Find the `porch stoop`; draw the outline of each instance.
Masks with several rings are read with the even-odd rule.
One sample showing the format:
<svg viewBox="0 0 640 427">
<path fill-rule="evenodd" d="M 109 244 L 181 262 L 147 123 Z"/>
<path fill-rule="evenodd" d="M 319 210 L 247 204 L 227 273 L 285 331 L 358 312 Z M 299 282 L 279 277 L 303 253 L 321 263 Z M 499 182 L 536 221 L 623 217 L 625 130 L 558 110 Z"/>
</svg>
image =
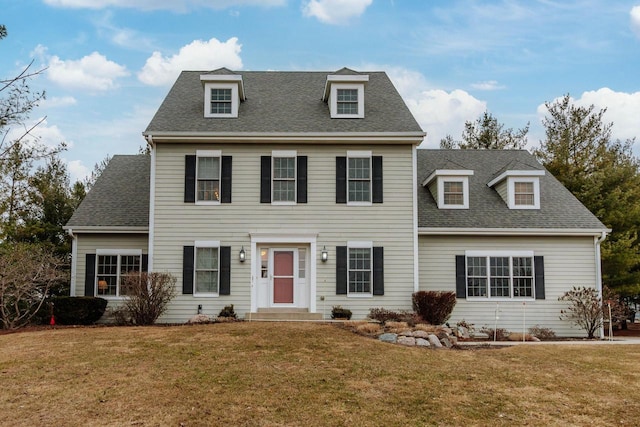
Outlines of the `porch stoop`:
<svg viewBox="0 0 640 427">
<path fill-rule="evenodd" d="M 245 320 L 252 321 L 320 321 L 324 319 L 322 313 L 311 313 L 305 308 L 258 308 L 258 312 L 245 313 Z"/>
</svg>

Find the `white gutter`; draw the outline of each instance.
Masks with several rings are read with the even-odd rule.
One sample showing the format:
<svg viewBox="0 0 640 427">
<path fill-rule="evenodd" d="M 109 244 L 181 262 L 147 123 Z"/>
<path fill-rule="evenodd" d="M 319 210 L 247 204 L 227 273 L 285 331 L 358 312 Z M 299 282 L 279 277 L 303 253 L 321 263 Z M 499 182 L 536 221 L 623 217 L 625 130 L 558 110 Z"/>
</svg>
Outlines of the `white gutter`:
<svg viewBox="0 0 640 427">
<path fill-rule="evenodd" d="M 78 227 L 73 227 L 74 233 L 93 233 L 98 234 L 111 233 L 134 234 L 147 234 L 149 229 L 145 226 L 76 226 Z M 70 230 L 72 227 L 67 226 L 63 226 L 63 229 Z"/>
<path fill-rule="evenodd" d="M 448 228 L 444 227 L 434 228 L 429 228 L 423 227 L 418 229 L 418 235 L 438 235 L 461 236 L 469 235 L 480 236 L 498 236 L 502 235 L 507 236 L 562 236 L 566 237 L 575 236 L 599 236 L 603 233 L 611 232 L 610 228 L 604 231 L 601 229 L 582 229 L 528 228 Z"/>
<path fill-rule="evenodd" d="M 147 138 L 152 138 L 154 143 L 163 142 L 177 142 L 181 143 L 204 142 L 218 142 L 251 143 L 268 142 L 291 143 L 303 144 L 304 143 L 313 144 L 321 142 L 341 144 L 346 142 L 356 144 L 360 143 L 365 144 L 379 143 L 384 144 L 403 144 L 410 143 L 418 145 L 422 142 L 426 134 L 422 132 L 380 132 L 376 133 L 360 132 L 347 133 L 343 132 L 305 132 L 295 133 L 275 132 L 271 133 L 257 132 L 246 132 L 242 133 L 228 132 L 188 132 L 154 132 L 143 135 Z"/>
<path fill-rule="evenodd" d="M 146 139 L 151 148 L 151 152 L 150 181 L 149 186 L 150 190 L 149 199 L 149 211 L 148 234 L 148 264 L 147 268 L 148 272 L 153 272 L 154 238 L 155 196 L 155 186 L 156 164 L 156 146 L 151 135 L 147 135 Z"/>
<path fill-rule="evenodd" d="M 412 195 L 413 213 L 413 240 L 414 260 L 413 264 L 414 270 L 414 292 L 419 292 L 419 255 L 418 232 L 418 207 L 417 184 L 417 147 L 413 145 L 412 150 L 412 189 L 413 197 Z"/>
<path fill-rule="evenodd" d="M 596 288 L 598 292 L 598 295 L 601 301 L 603 297 L 602 282 L 601 259 L 601 243 L 605 240 L 607 236 L 607 232 L 603 231 L 599 237 L 594 237 L 595 266 L 596 271 L 595 272 Z M 603 323 L 600 327 L 600 336 L 603 340 L 605 338 L 604 327 Z"/>
<path fill-rule="evenodd" d="M 71 228 L 66 229 L 68 235 L 72 238 L 71 263 L 71 267 L 70 290 L 70 296 L 75 296 L 76 288 L 76 278 L 77 276 L 76 272 L 77 266 L 77 236 L 73 232 Z"/>
</svg>

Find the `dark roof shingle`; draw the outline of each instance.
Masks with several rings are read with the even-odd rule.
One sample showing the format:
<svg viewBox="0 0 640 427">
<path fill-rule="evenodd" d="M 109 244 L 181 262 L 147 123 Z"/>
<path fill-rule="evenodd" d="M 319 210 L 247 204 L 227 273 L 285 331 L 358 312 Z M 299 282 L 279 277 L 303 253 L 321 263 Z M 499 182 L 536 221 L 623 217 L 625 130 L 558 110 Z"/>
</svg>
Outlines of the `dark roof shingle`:
<svg viewBox="0 0 640 427">
<path fill-rule="evenodd" d="M 176 81 L 146 129 L 145 134 L 165 132 L 234 133 L 238 134 L 255 132 L 260 133 L 289 132 L 293 133 L 332 132 L 423 132 L 385 72 L 360 72 L 370 76 L 365 86 L 365 117 L 361 119 L 331 119 L 328 105 L 321 100 L 328 75 L 355 73 L 351 70 L 343 69 L 336 72 L 304 72 L 244 71 L 232 72 L 242 76 L 246 100 L 240 104 L 238 118 L 204 118 L 204 90 L 199 75 L 212 73 L 204 71 L 183 71 Z"/>
<path fill-rule="evenodd" d="M 111 160 L 66 225 L 68 228 L 79 227 L 148 227 L 149 214 L 150 168 L 150 155 L 114 155 Z"/>
<path fill-rule="evenodd" d="M 522 229 L 526 228 L 543 229 L 584 229 L 605 231 L 606 227 L 551 174 L 547 171 L 540 179 L 540 209 L 510 209 L 493 187 L 486 186 L 489 182 L 507 170 L 545 170 L 529 152 L 522 150 L 442 150 L 418 149 L 418 207 L 420 228 L 493 228 L 497 229 L 506 228 Z M 436 169 L 446 169 L 452 164 L 464 165 L 475 173 L 469 179 L 469 209 L 439 209 L 429 189 L 422 186 L 422 182 Z"/>
</svg>

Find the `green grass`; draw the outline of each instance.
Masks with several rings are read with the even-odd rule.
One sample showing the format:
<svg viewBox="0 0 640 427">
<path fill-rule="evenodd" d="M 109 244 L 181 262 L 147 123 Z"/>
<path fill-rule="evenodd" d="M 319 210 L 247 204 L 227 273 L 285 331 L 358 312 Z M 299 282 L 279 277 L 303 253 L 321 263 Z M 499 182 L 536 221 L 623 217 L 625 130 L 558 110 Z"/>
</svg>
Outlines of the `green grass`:
<svg viewBox="0 0 640 427">
<path fill-rule="evenodd" d="M 0 410 L 3 425 L 136 425 L 145 426 L 168 425 L 202 426 L 223 425 L 279 426 L 441 425 L 445 426 L 496 425 L 638 425 L 640 421 L 640 346 L 573 345 L 543 345 L 484 350 L 433 350 L 403 347 L 379 342 L 330 325 L 303 323 L 243 323 L 195 326 L 72 328 L 0 335 Z"/>
</svg>

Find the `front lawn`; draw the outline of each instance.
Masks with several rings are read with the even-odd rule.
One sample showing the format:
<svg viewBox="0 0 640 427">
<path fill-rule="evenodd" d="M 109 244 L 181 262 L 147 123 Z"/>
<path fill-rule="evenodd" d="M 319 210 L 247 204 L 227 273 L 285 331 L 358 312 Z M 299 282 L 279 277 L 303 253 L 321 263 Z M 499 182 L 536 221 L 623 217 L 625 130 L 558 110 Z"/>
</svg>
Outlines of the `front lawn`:
<svg viewBox="0 0 640 427">
<path fill-rule="evenodd" d="M 574 345 L 536 345 L 487 350 L 429 350 L 382 343 L 330 325 L 310 323 L 237 323 L 185 326 L 71 328 L 0 335 L 0 410 L 3 425 L 66 425 L 208 426 L 225 425 L 277 426 L 450 425 L 638 425 L 640 410 L 640 346 Z"/>
</svg>

